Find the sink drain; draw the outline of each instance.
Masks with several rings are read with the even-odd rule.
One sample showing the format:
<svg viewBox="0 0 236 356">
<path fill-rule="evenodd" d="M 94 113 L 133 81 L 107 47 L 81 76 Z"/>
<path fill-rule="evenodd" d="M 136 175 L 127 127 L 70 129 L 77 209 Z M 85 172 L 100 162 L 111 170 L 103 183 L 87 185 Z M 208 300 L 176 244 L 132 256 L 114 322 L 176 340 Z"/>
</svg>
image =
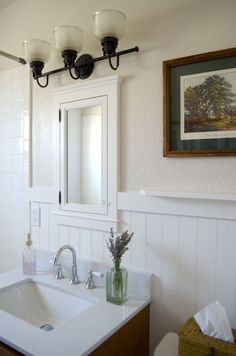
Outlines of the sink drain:
<svg viewBox="0 0 236 356">
<path fill-rule="evenodd" d="M 54 329 L 54 327 L 50 324 L 45 324 L 43 325 L 39 328 L 45 331 L 50 331 Z"/>
</svg>

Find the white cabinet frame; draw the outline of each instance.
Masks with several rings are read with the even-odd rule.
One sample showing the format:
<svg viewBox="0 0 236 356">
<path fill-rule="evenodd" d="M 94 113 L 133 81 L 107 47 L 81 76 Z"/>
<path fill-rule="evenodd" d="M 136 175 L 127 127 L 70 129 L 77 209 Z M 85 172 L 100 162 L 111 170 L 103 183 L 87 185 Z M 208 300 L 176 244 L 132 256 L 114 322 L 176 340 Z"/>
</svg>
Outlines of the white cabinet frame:
<svg viewBox="0 0 236 356">
<path fill-rule="evenodd" d="M 99 226 L 102 226 L 104 231 L 108 231 L 112 226 L 116 231 L 117 223 L 117 203 L 118 181 L 118 131 L 119 103 L 119 88 L 121 80 L 117 75 L 98 79 L 91 80 L 77 84 L 59 88 L 53 91 L 54 130 L 54 142 L 53 147 L 54 153 L 53 157 L 54 175 L 54 203 L 55 217 L 58 224 L 66 224 L 73 219 L 73 226 L 81 226 L 91 228 L 99 222 Z M 106 114 L 104 118 L 103 134 L 107 141 L 101 144 L 107 149 L 103 150 L 102 182 L 103 188 L 103 205 L 100 207 L 82 204 L 66 204 L 65 187 L 65 179 L 64 154 L 63 147 L 64 143 L 63 128 L 64 123 L 63 110 L 74 105 L 81 101 L 99 103 L 103 108 L 103 112 Z M 62 110 L 61 117 L 58 111 Z M 59 201 L 59 191 L 60 193 L 60 204 Z"/>
</svg>

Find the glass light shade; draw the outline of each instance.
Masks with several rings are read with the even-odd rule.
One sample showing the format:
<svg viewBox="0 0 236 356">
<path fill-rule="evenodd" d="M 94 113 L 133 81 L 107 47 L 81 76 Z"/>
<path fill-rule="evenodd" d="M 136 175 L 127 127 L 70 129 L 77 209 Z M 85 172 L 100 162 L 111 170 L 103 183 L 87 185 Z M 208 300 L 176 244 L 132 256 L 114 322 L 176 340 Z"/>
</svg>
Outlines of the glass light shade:
<svg viewBox="0 0 236 356">
<path fill-rule="evenodd" d="M 34 61 L 39 61 L 45 63 L 49 60 L 50 54 L 50 44 L 47 42 L 42 40 L 36 39 L 29 39 L 31 40 L 26 40 L 23 42 L 24 58 L 26 62 L 30 63 Z"/>
<path fill-rule="evenodd" d="M 105 37 L 114 37 L 118 39 L 120 39 L 124 33 L 126 18 L 125 14 L 117 10 L 102 10 L 95 13 L 93 18 L 94 24 L 94 30 L 95 34 L 99 39 L 103 39 Z"/>
<path fill-rule="evenodd" d="M 76 52 L 80 52 L 83 42 L 83 30 L 75 26 L 69 26 L 65 25 L 63 26 L 59 26 L 54 28 L 53 34 L 54 34 L 55 47 L 62 52 L 65 50 L 75 50 Z"/>
</svg>

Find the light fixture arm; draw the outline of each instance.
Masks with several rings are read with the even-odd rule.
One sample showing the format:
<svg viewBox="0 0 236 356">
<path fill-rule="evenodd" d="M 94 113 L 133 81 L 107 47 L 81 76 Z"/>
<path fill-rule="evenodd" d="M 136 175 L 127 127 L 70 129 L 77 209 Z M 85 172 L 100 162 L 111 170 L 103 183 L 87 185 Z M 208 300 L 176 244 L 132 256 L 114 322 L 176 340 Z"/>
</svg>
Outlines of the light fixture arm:
<svg viewBox="0 0 236 356">
<path fill-rule="evenodd" d="M 72 68 L 67 68 L 69 69 L 69 73 L 72 79 L 76 80 L 80 78 L 79 72 L 78 75 L 76 73 L 74 74 L 73 75 Z"/>
<path fill-rule="evenodd" d="M 117 69 L 119 66 L 119 56 L 115 57 L 117 58 L 116 65 L 117 66 L 114 66 L 111 60 L 111 56 L 109 56 L 109 63 L 110 67 L 114 70 L 118 70 Z"/>
<path fill-rule="evenodd" d="M 76 80 L 79 79 L 85 79 L 89 77 L 92 73 L 94 68 L 94 64 L 97 62 L 105 60 L 109 60 L 110 65 L 113 70 L 117 69 L 119 65 L 119 60 L 120 56 L 139 51 L 139 49 L 137 46 L 132 48 L 125 50 L 117 52 L 111 55 L 107 55 L 95 58 L 93 58 L 88 54 L 81 55 L 75 62 L 74 65 L 69 68 L 68 67 L 64 67 L 44 73 L 37 77 L 37 78 L 46 77 L 68 70 L 69 70 L 70 74 L 71 77 Z M 114 57 L 117 57 L 117 65 L 115 68 L 112 64 L 110 59 Z M 75 72 L 75 76 L 71 71 L 74 67 Z"/>
<path fill-rule="evenodd" d="M 24 59 L 20 57 L 18 57 L 3 51 L 0 51 L 0 56 L 2 56 L 6 58 L 10 59 L 22 64 L 23 65 L 27 64 L 26 63 L 25 59 Z"/>
<path fill-rule="evenodd" d="M 36 79 L 38 85 L 42 88 L 44 88 L 48 86 L 49 79 L 47 74 L 46 78 L 46 80 L 45 84 L 42 84 L 40 83 L 38 78 L 34 78 Z"/>
<path fill-rule="evenodd" d="M 111 58 L 116 57 L 120 57 L 120 56 L 128 54 L 134 52 L 138 52 L 140 47 L 136 46 L 135 47 L 125 50 L 117 52 L 116 52 L 113 54 L 109 56 L 109 55 L 98 57 L 93 59 L 94 63 L 100 61 Z"/>
</svg>

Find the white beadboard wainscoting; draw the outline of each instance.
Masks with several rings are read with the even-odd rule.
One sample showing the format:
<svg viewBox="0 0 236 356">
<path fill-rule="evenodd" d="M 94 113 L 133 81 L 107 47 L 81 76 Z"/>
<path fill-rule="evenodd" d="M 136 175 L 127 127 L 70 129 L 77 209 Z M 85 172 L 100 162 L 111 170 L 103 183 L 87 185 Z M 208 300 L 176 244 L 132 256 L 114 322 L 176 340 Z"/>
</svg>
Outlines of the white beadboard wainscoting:
<svg viewBox="0 0 236 356">
<path fill-rule="evenodd" d="M 192 199 L 142 196 L 137 192 L 118 193 L 118 204 L 120 211 L 120 220 L 123 228 L 135 233 L 129 249 L 123 260 L 123 264 L 132 269 L 148 271 L 153 273 L 153 280 L 152 291 L 153 299 L 151 317 L 151 337 L 152 349 L 164 334 L 168 331 L 176 331 L 185 320 L 199 309 L 214 300 L 222 302 L 226 309 L 233 327 L 236 327 L 236 280 L 235 276 L 236 266 L 236 202 L 210 199 Z M 45 202 L 31 202 L 31 208 L 40 208 L 40 226 L 32 226 L 33 241 L 36 246 L 53 250 L 66 243 L 72 244 L 80 257 L 111 264 L 111 259 L 107 250 L 105 241 L 109 235 L 105 232 L 94 230 L 91 222 L 91 229 L 81 228 L 55 224 L 53 214 L 53 205 Z"/>
</svg>

